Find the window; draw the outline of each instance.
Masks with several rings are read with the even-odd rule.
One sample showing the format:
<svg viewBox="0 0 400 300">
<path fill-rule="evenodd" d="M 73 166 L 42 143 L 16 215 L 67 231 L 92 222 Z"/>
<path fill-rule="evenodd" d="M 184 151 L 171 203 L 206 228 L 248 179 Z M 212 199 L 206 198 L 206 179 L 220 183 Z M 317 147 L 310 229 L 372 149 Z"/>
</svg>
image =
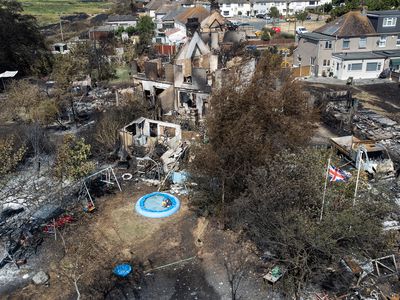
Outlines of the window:
<svg viewBox="0 0 400 300">
<path fill-rule="evenodd" d="M 332 41 L 326 41 L 325 44 L 325 49 L 332 49 Z"/>
<path fill-rule="evenodd" d="M 229 11 L 223 11 L 223 15 L 226 16 L 230 15 L 229 14 Z"/>
<path fill-rule="evenodd" d="M 230 7 L 232 5 L 229 3 L 224 5 L 226 6 L 224 7 Z"/>
<path fill-rule="evenodd" d="M 239 3 L 238 5 L 239 7 L 243 7 L 243 3 Z"/>
<path fill-rule="evenodd" d="M 323 66 L 330 66 L 330 60 L 323 60 Z"/>
<path fill-rule="evenodd" d="M 395 27 L 396 25 L 397 18 L 395 17 L 387 17 L 383 19 L 383 27 Z"/>
<path fill-rule="evenodd" d="M 350 39 L 343 39 L 343 47 L 341 48 L 345 49 L 349 49 L 350 47 Z"/>
<path fill-rule="evenodd" d="M 400 35 L 397 36 L 396 46 L 400 46 Z"/>
<path fill-rule="evenodd" d="M 365 37 L 360 37 L 359 42 L 359 48 L 366 48 L 367 40 L 367 38 Z"/>
<path fill-rule="evenodd" d="M 374 62 L 375 63 L 367 63 L 366 70 L 367 71 L 375 71 L 379 70 L 378 67 L 378 63 Z"/>
<path fill-rule="evenodd" d="M 309 1 L 309 5 L 315 5 L 315 1 Z"/>
<path fill-rule="evenodd" d="M 381 36 L 379 40 L 378 41 L 378 46 L 381 47 L 386 47 L 386 43 L 387 37 L 385 36 Z"/>
<path fill-rule="evenodd" d="M 348 71 L 361 71 L 362 69 L 362 63 L 352 63 L 354 64 L 349 64 L 348 67 Z"/>
</svg>

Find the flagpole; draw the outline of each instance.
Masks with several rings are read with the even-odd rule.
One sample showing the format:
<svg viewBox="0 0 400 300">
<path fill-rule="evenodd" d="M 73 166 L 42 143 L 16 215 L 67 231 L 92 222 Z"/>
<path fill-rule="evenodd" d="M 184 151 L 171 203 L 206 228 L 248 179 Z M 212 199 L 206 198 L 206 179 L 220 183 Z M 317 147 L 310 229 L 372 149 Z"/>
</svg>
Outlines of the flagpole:
<svg viewBox="0 0 400 300">
<path fill-rule="evenodd" d="M 362 161 L 362 151 L 360 151 L 359 154 L 359 162 L 357 174 L 355 190 L 354 195 L 353 204 L 353 208 L 355 205 L 355 203 L 357 195 L 359 180 L 360 173 Z"/>
<path fill-rule="evenodd" d="M 329 174 L 329 170 L 331 159 L 331 157 L 329 157 L 326 171 L 326 175 L 324 187 L 322 203 L 321 211 L 320 216 L 320 221 L 322 221 L 323 214 L 325 202 L 326 191 L 327 189 L 327 185 Z"/>
</svg>

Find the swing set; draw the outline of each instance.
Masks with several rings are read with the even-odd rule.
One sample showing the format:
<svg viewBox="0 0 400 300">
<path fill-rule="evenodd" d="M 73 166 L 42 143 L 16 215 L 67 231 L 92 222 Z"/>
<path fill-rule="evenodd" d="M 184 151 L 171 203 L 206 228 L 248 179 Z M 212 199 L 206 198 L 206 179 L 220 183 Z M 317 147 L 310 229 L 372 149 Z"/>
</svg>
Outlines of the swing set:
<svg viewBox="0 0 400 300">
<path fill-rule="evenodd" d="M 84 211 L 89 213 L 94 211 L 96 209 L 93 196 L 91 194 L 88 185 L 90 186 L 89 183 L 96 179 L 100 179 L 100 182 L 105 183 L 107 187 L 112 186 L 117 186 L 120 192 L 122 190 L 120 184 L 116 176 L 112 167 L 110 166 L 88 176 L 82 180 L 82 184 L 81 189 L 79 195 L 79 200 L 86 199 L 86 206 L 84 207 Z"/>
</svg>

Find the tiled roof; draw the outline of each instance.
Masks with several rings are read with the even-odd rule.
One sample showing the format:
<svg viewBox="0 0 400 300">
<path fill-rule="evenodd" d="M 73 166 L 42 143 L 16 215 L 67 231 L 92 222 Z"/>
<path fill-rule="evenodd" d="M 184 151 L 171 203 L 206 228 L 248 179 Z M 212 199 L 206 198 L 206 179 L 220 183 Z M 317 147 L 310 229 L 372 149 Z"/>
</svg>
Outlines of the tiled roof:
<svg viewBox="0 0 400 300">
<path fill-rule="evenodd" d="M 178 7 L 180 7 L 179 3 L 166 3 L 159 7 L 155 12 L 155 14 L 167 14 L 172 11 L 175 10 L 177 10 Z"/>
<path fill-rule="evenodd" d="M 202 6 L 197 6 L 195 7 L 190 7 L 186 9 L 180 13 L 176 16 L 175 20 L 185 24 L 187 23 L 188 18 L 197 18 L 199 22 L 201 22 L 207 17 L 211 14 L 210 13 L 207 9 Z"/>
<path fill-rule="evenodd" d="M 178 9 L 170 11 L 170 12 L 165 15 L 162 19 L 164 21 L 171 21 L 175 20 L 176 16 L 188 8 L 179 7 Z"/>
<path fill-rule="evenodd" d="M 136 21 L 137 19 L 137 17 L 132 15 L 110 15 L 107 20 L 109 22 L 113 22 L 130 21 Z"/>
<path fill-rule="evenodd" d="M 219 25 L 224 25 L 226 22 L 226 20 L 219 12 L 215 11 L 210 15 L 205 18 L 201 23 L 201 27 L 205 27 L 208 28 L 214 25 L 216 21 Z"/>
<path fill-rule="evenodd" d="M 207 17 L 211 14 L 210 13 L 207 9 L 202 6 L 195 6 L 197 7 L 192 7 L 184 8 L 186 7 L 181 7 L 176 10 L 170 12 L 165 16 L 161 19 L 164 21 L 173 21 L 171 20 L 177 21 L 183 24 L 186 24 L 188 18 L 197 18 L 199 22 L 201 22 Z"/>
<path fill-rule="evenodd" d="M 152 10 L 156 10 L 162 6 L 163 4 L 170 3 L 170 1 L 168 0 L 151 0 L 145 7 L 147 8 L 145 9 Z"/>
<path fill-rule="evenodd" d="M 365 36 L 366 35 L 375 34 L 376 32 L 368 17 L 364 15 L 357 11 L 352 11 L 319 28 L 314 31 L 315 32 L 327 35 L 335 36 L 340 37 Z"/>
</svg>

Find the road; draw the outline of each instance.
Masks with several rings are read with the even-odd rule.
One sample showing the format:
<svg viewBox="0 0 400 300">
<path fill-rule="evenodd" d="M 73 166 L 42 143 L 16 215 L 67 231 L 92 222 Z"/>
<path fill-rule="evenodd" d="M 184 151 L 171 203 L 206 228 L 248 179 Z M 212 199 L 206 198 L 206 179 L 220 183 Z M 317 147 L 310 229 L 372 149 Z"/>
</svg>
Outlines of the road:
<svg viewBox="0 0 400 300">
<path fill-rule="evenodd" d="M 271 22 L 264 19 L 254 18 L 241 18 L 235 17 L 237 18 L 232 18 L 232 20 L 236 20 L 241 22 L 251 24 L 249 25 L 254 26 L 255 30 L 262 30 L 262 28 L 267 27 L 271 27 L 275 26 L 280 27 L 283 32 L 285 32 L 294 33 L 296 25 L 297 26 L 302 26 L 306 27 L 309 31 L 312 31 L 324 25 L 326 21 L 320 21 L 312 20 L 304 21 L 302 25 L 301 22 L 293 23 L 295 22 L 281 22 L 275 23 L 275 25 Z"/>
</svg>

